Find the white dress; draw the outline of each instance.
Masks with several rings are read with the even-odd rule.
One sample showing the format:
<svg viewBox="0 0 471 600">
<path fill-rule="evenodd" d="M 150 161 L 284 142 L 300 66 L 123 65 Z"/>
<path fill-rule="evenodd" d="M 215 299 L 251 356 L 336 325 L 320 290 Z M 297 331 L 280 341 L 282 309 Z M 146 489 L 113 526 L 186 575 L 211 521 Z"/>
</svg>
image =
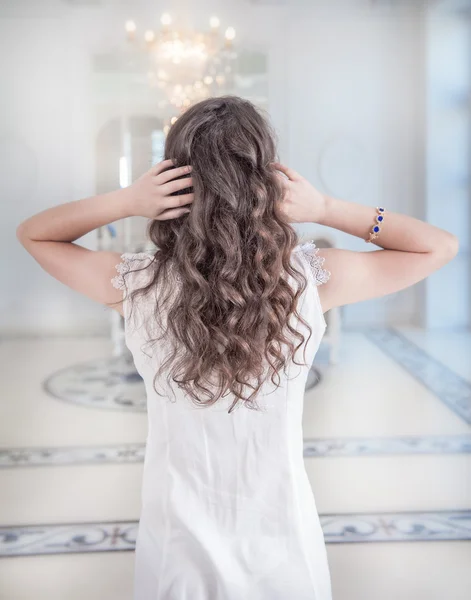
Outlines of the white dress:
<svg viewBox="0 0 471 600">
<path fill-rule="evenodd" d="M 313 241 L 297 245 L 292 257 L 307 276 L 308 283 L 297 309 L 312 327 L 312 336 L 306 347 L 306 366 L 291 364 L 288 378 L 281 372 L 279 389 L 268 383 L 257 400 L 263 411 L 250 410 L 240 404 L 229 415 L 228 410 L 233 401 L 230 395 L 208 408 L 197 408 L 176 385 L 171 400 L 154 393 L 153 384 L 156 366 L 141 349 L 145 341 L 136 316 L 130 316 L 123 274 L 151 263 L 152 254 L 123 254 L 112 284 L 123 291 L 126 343 L 133 355 L 136 368 L 143 378 L 147 394 L 148 429 L 142 486 L 141 514 L 135 553 L 134 600 L 331 600 L 331 584 L 325 544 L 313 494 L 304 466 L 302 420 L 304 393 L 308 372 L 326 328 L 317 289 L 331 274 L 323 268 Z M 144 269 L 125 278 L 128 291 L 149 282 L 150 269 Z M 151 307 L 145 303 L 135 314 L 148 314 Z M 296 355 L 296 362 L 303 363 L 302 347 Z M 308 331 L 297 325 L 307 339 Z"/>
</svg>

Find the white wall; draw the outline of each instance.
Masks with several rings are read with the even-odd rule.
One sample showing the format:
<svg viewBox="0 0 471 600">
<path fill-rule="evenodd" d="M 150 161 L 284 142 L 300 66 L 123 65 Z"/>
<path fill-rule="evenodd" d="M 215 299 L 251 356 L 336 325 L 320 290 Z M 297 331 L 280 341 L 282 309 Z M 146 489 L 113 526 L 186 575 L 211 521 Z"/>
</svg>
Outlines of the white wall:
<svg viewBox="0 0 471 600">
<path fill-rule="evenodd" d="M 381 205 L 392 211 L 402 212 L 419 218 L 423 217 L 423 74 L 423 35 L 420 13 L 406 17 L 352 15 L 342 18 L 338 15 L 324 14 L 320 19 L 311 19 L 300 13 L 289 24 L 289 62 L 287 86 L 290 91 L 289 157 L 293 167 L 309 178 L 312 183 L 331 195 L 373 206 Z M 420 285 L 386 298 L 343 307 L 343 325 L 352 327 L 368 325 L 397 324 L 417 322 L 420 309 Z M 332 232 L 338 246 L 363 251 L 375 248 L 361 240 L 340 232 Z M 304 231 L 323 232 L 326 228 L 305 226 Z"/>
<path fill-rule="evenodd" d="M 101 309 L 58 282 L 44 272 L 16 240 L 16 226 L 30 215 L 54 205 L 93 193 L 93 160 L 89 153 L 87 110 L 89 106 L 87 95 L 88 56 L 69 43 L 67 23 L 60 18 L 0 18 L 0 71 L 3 84 L 0 99 L 0 170 L 2 211 L 0 245 L 0 268 L 2 275 L 2 290 L 0 298 L 0 330 L 5 334 L 28 332 L 39 333 L 79 331 L 83 327 L 98 321 Z M 94 247 L 94 235 L 83 239 L 83 244 Z"/>
<path fill-rule="evenodd" d="M 428 140 L 426 156 L 427 166 L 426 215 L 429 222 L 454 232 L 460 240 L 460 250 L 458 255 L 451 263 L 428 278 L 426 285 L 426 307 L 425 314 L 427 327 L 436 329 L 471 326 L 471 269 L 470 246 L 471 212 L 470 208 L 471 130 L 471 71 L 469 61 L 471 54 L 471 19 L 465 20 L 458 15 L 445 15 L 441 11 L 431 12 L 427 21 L 427 122 Z"/>
</svg>

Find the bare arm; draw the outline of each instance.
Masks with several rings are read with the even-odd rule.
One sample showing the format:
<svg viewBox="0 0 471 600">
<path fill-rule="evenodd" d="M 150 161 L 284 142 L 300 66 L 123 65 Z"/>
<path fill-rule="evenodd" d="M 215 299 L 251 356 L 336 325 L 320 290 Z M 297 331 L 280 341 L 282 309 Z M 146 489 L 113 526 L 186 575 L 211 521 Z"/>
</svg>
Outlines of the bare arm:
<svg viewBox="0 0 471 600">
<path fill-rule="evenodd" d="M 374 243 L 384 249 L 360 252 L 332 248 L 319 250 L 319 255 L 324 256 L 326 266 L 334 275 L 327 283 L 319 288 L 319 295 L 324 312 L 334 307 L 382 296 L 404 289 L 420 281 L 449 262 L 458 252 L 458 240 L 456 236 L 440 228 L 406 215 L 386 211 L 381 231 Z M 326 196 L 324 215 L 319 222 L 363 239 L 367 238 L 377 213 L 374 208 Z"/>
<path fill-rule="evenodd" d="M 18 225 L 16 232 L 18 240 L 46 272 L 69 287 L 102 304 L 110 304 L 120 302 L 124 294 L 111 285 L 111 278 L 116 275 L 115 265 L 120 262 L 120 253 L 107 251 L 92 251 L 74 242 L 90 231 L 125 217 L 134 216 L 143 216 L 153 219 L 164 220 L 181 216 L 189 210 L 183 206 L 193 201 L 193 193 L 174 196 L 170 195 L 178 191 L 191 187 L 192 178 L 172 179 L 190 173 L 187 167 L 171 168 L 171 161 L 163 161 L 151 169 L 128 188 L 67 203 L 45 210 L 29 218 Z M 119 304 L 112 307 L 123 315 L 123 306 Z"/>
<path fill-rule="evenodd" d="M 123 293 L 111 286 L 110 279 L 116 274 L 115 265 L 120 262 L 120 254 L 116 252 L 91 250 L 74 242 L 92 230 L 125 217 L 129 215 L 126 196 L 120 191 L 66 203 L 43 211 L 22 222 L 16 229 L 17 238 L 42 269 L 59 281 L 74 290 L 102 304 L 120 302 Z M 116 305 L 116 309 L 121 312 L 121 305 Z"/>
<path fill-rule="evenodd" d="M 328 282 L 318 288 L 319 295 L 324 312 L 332 308 L 390 294 L 415 284 L 446 264 L 458 253 L 458 239 L 452 233 L 412 217 L 387 211 L 387 207 L 379 236 L 373 243 L 384 249 L 371 251 L 365 243 L 365 251 L 360 252 L 333 248 L 319 249 L 318 254 L 325 257 L 325 266 L 332 274 Z M 274 163 L 275 167 L 287 176 L 282 182 L 286 192 L 282 205 L 290 220 L 296 222 L 316 222 L 339 230 L 363 239 L 367 239 L 377 214 L 375 208 L 339 199 L 320 193 L 304 178 L 295 171 L 278 163 Z"/>
</svg>

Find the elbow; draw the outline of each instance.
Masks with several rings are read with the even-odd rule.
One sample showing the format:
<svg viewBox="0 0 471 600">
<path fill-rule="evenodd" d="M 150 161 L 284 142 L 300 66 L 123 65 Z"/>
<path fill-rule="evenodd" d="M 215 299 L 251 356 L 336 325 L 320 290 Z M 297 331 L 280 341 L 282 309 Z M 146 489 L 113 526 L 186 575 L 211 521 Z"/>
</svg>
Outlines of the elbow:
<svg viewBox="0 0 471 600">
<path fill-rule="evenodd" d="M 444 262 L 446 263 L 450 261 L 458 254 L 459 248 L 459 240 L 457 236 L 448 232 L 444 240 L 440 245 L 440 254 L 443 258 Z"/>
<path fill-rule="evenodd" d="M 24 240 L 24 230 L 23 223 L 19 223 L 21 224 L 17 226 L 16 231 L 16 236 L 20 243 Z"/>
<path fill-rule="evenodd" d="M 459 248 L 459 240 L 457 236 L 453 234 L 449 233 L 449 238 L 447 244 L 447 251 L 449 254 L 451 258 L 453 258 L 458 254 Z"/>
<path fill-rule="evenodd" d="M 25 243 L 28 239 L 28 236 L 26 230 L 25 223 L 23 222 L 17 226 L 16 231 L 16 236 L 19 242 L 23 245 L 25 245 Z"/>
</svg>

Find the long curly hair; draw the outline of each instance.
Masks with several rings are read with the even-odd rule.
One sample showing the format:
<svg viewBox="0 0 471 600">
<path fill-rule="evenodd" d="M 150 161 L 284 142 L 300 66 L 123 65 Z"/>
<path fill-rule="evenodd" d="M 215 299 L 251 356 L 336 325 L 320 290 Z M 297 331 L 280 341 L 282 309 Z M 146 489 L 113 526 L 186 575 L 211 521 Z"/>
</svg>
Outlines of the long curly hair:
<svg viewBox="0 0 471 600">
<path fill-rule="evenodd" d="M 234 397 L 229 414 L 241 400 L 249 408 L 259 410 L 255 399 L 268 376 L 277 387 L 280 383 L 279 372 L 293 362 L 299 365 L 293 357 L 306 338 L 290 321 L 292 314 L 306 325 L 311 338 L 312 329 L 297 311 L 298 301 L 307 284 L 304 274 L 295 268 L 290 259 L 299 237 L 278 206 L 284 191 L 272 163 L 277 160 L 276 136 L 265 113 L 250 102 L 237 96 L 221 96 L 203 100 L 185 110 L 171 127 L 166 138 L 164 159 L 172 158 L 178 166 L 191 164 L 194 197 L 189 213 L 175 219 L 148 221 L 147 235 L 157 248 L 153 261 L 155 274 L 147 285 L 131 292 L 131 303 L 137 293 L 146 295 L 155 289 L 160 297 L 154 302 L 156 322 L 161 322 L 162 335 L 148 341 L 153 345 L 164 337 L 172 348 L 155 375 L 153 386 L 160 396 L 155 384 L 163 371 L 199 406 L 210 406 L 229 393 Z M 288 274 L 300 285 L 292 287 L 288 281 Z M 166 313 L 165 325 L 160 317 Z M 189 193 L 187 188 L 177 193 Z"/>
</svg>

